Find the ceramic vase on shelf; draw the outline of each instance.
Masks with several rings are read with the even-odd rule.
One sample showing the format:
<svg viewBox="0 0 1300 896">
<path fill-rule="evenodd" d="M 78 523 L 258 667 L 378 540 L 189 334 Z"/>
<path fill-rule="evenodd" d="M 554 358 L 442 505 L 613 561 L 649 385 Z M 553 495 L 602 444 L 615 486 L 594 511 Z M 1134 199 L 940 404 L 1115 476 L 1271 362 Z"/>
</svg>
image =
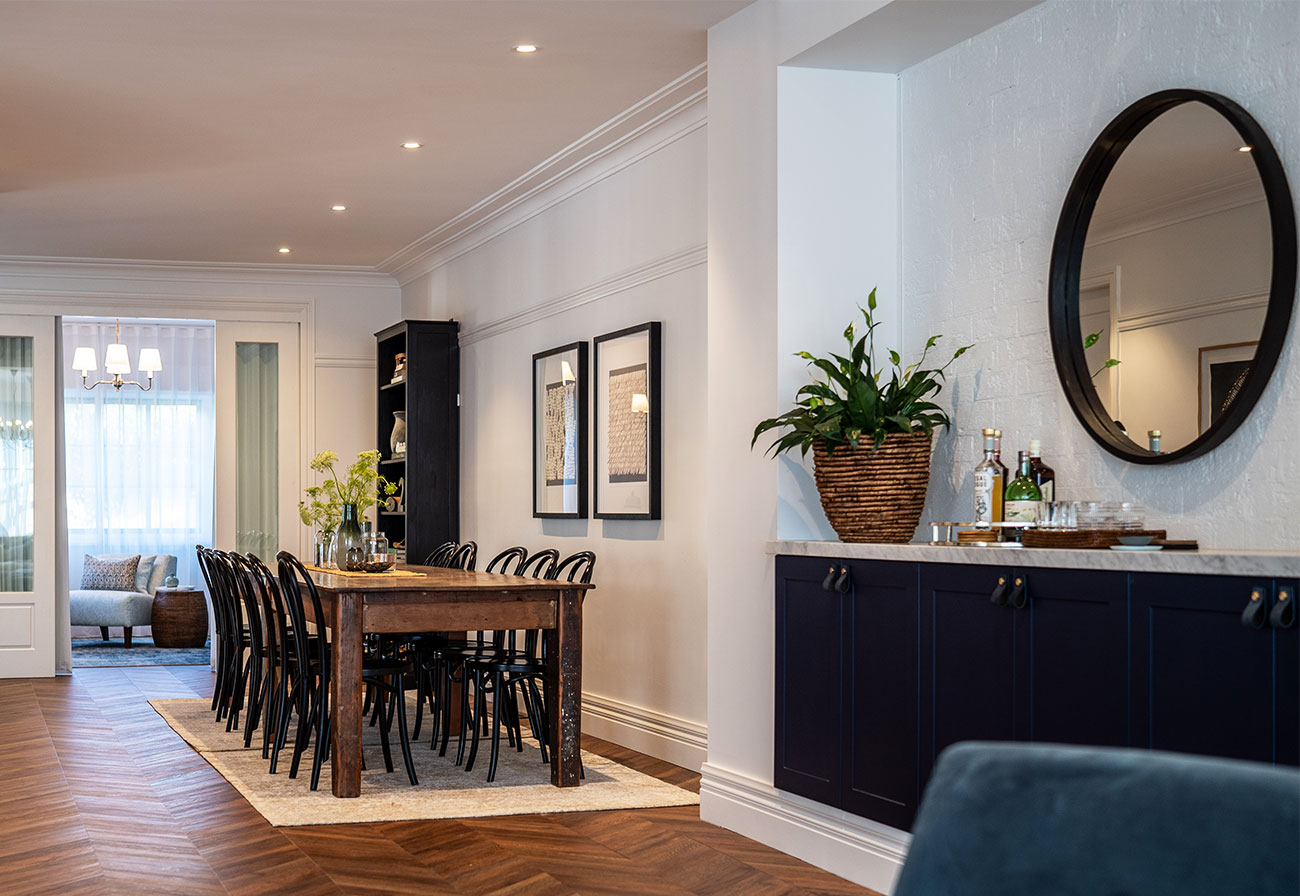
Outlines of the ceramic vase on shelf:
<svg viewBox="0 0 1300 896">
<path fill-rule="evenodd" d="M 406 411 L 394 411 L 395 422 L 390 437 L 391 457 L 405 456 L 406 451 L 407 429 Z"/>
<path fill-rule="evenodd" d="M 364 549 L 362 528 L 359 521 L 358 508 L 356 504 L 344 504 L 342 508 L 342 518 L 337 531 L 335 552 L 337 567 L 345 571 L 357 571 L 364 567 Z"/>
</svg>

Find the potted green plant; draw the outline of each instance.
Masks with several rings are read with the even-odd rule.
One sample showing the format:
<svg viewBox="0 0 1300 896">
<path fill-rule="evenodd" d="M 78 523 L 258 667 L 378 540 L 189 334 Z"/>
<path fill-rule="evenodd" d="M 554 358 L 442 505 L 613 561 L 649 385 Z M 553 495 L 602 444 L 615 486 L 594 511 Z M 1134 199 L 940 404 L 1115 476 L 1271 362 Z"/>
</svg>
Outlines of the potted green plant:
<svg viewBox="0 0 1300 896">
<path fill-rule="evenodd" d="M 756 425 L 751 447 L 769 430 L 785 430 L 767 450 L 774 456 L 798 447 L 805 457 L 810 449 L 814 454 L 814 472 L 821 501 L 829 521 L 843 542 L 910 542 L 920 518 L 928 485 L 933 431 L 937 426 L 950 427 L 949 416 L 931 399 L 941 390 L 948 366 L 972 346 L 963 346 L 940 368 L 923 367 L 929 352 L 942 336 L 929 337 L 919 361 L 904 368 L 899 353 L 889 350 L 890 369 L 876 362 L 874 344 L 876 289 L 871 290 L 864 310 L 865 330 L 860 336 L 851 322 L 844 332 L 849 354 L 819 358 L 806 351 L 796 353 L 814 368 L 813 381 L 797 390 L 794 409 Z"/>
<path fill-rule="evenodd" d="M 333 467 L 340 460 L 336 452 L 327 450 L 318 453 L 309 463 L 312 470 L 330 475 L 320 486 L 308 488 L 305 492 L 312 503 L 300 502 L 300 516 L 306 525 L 321 525 L 321 532 L 337 530 L 335 553 L 338 566 L 346 570 L 360 569 L 364 558 L 360 555 L 362 532 L 359 520 L 367 509 L 378 504 L 381 490 L 384 495 L 395 495 L 397 486 L 378 473 L 377 466 L 380 455 L 378 450 L 362 451 L 340 478 Z"/>
</svg>

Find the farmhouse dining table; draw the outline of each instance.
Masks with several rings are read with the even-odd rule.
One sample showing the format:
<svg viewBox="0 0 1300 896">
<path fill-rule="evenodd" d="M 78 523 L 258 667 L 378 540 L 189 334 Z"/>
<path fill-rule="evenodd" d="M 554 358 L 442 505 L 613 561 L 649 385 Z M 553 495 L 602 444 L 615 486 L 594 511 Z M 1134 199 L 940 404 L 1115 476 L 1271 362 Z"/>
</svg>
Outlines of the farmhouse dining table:
<svg viewBox="0 0 1300 896">
<path fill-rule="evenodd" d="M 447 631 L 542 629 L 546 666 L 546 682 L 551 710 L 549 717 L 551 784 L 561 788 L 580 784 L 582 602 L 589 584 L 411 565 L 400 570 L 418 575 L 372 575 L 361 577 L 311 570 L 327 619 L 315 621 L 332 629 L 331 703 L 333 708 L 332 791 L 335 797 L 359 797 L 361 790 L 361 750 L 363 725 L 362 646 L 364 635 Z"/>
</svg>

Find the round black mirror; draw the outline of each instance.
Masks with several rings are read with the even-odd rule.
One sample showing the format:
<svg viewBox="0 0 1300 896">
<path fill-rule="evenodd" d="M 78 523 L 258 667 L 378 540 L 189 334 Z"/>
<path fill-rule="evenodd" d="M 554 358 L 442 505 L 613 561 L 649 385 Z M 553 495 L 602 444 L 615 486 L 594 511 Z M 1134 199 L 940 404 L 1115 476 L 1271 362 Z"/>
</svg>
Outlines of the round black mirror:
<svg viewBox="0 0 1300 896">
<path fill-rule="evenodd" d="M 1057 372 L 1072 408 L 1091 437 L 1113 455 L 1141 464 L 1176 462 L 1200 456 L 1225 440 L 1244 421 L 1264 391 L 1285 341 L 1295 298 L 1297 263 L 1296 225 L 1290 192 L 1278 155 L 1260 125 L 1239 105 L 1215 93 L 1181 89 L 1158 92 L 1133 103 L 1107 126 L 1085 155 L 1064 202 L 1052 251 L 1049 286 L 1050 333 Z"/>
</svg>

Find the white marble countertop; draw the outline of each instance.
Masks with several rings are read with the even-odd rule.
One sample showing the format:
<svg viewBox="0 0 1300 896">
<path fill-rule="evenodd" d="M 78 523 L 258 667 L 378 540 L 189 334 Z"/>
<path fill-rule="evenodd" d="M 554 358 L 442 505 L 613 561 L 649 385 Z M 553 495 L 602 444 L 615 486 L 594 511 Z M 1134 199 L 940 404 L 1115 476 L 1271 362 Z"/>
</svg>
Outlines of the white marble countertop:
<svg viewBox="0 0 1300 896">
<path fill-rule="evenodd" d="M 1030 567 L 1069 568 L 1145 572 L 1255 576 L 1286 578 L 1300 577 L 1300 552 L 1277 550 L 1165 550 L 1150 552 L 1115 551 L 1104 549 L 1017 548 L 912 544 L 855 544 L 826 541 L 771 541 L 767 547 L 769 554 L 856 559 Z"/>
</svg>

